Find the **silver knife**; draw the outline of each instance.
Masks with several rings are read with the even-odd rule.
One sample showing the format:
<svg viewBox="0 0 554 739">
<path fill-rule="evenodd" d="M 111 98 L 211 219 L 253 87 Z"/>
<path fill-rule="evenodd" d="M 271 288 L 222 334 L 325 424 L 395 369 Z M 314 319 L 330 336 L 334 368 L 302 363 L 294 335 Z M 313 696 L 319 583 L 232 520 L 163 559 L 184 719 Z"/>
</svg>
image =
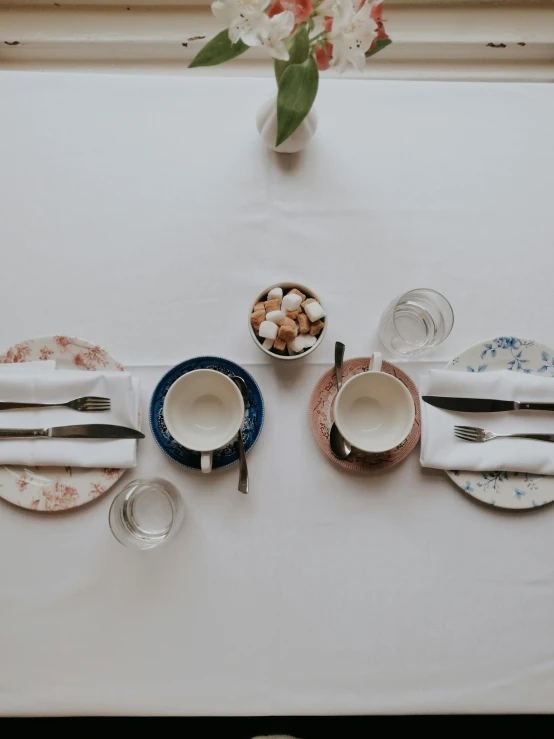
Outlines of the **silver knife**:
<svg viewBox="0 0 554 739">
<path fill-rule="evenodd" d="M 118 425 L 100 424 L 87 424 L 85 425 L 71 425 L 46 428 L 25 429 L 17 428 L 0 428 L 0 439 L 50 438 L 101 439 L 141 439 L 145 438 L 143 433 L 134 429 Z"/>
<path fill-rule="evenodd" d="M 549 411 L 554 411 L 554 403 L 530 403 L 489 399 L 477 399 L 434 396 L 422 396 L 423 401 L 429 404 L 442 409 L 463 412 L 496 412 L 526 410 Z"/>
</svg>

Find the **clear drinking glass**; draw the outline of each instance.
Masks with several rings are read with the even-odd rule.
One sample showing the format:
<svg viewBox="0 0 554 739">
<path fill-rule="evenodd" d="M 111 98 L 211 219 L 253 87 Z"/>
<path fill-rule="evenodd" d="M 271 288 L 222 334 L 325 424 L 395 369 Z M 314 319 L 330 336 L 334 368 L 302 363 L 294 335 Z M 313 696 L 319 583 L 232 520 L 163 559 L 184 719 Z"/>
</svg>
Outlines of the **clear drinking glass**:
<svg viewBox="0 0 554 739">
<path fill-rule="evenodd" d="M 384 348 L 394 354 L 404 356 L 412 356 L 420 353 L 425 350 L 438 345 L 447 338 L 451 331 L 454 323 L 454 316 L 452 307 L 445 297 L 431 289 L 422 288 L 409 291 L 393 300 L 382 315 L 379 330 L 379 336 Z"/>
<path fill-rule="evenodd" d="M 184 506 L 180 493 L 170 482 L 158 479 L 151 480 L 135 480 L 126 485 L 113 501 L 109 513 L 109 522 L 111 530 L 117 540 L 126 546 L 142 550 L 153 548 L 162 544 L 172 537 L 181 526 L 184 516 Z"/>
</svg>

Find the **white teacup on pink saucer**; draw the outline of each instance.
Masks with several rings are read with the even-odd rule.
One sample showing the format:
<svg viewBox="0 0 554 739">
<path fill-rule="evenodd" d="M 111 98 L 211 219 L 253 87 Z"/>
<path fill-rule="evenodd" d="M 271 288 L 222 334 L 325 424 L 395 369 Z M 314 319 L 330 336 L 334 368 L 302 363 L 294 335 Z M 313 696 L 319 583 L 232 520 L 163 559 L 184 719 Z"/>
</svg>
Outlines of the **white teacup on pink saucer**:
<svg viewBox="0 0 554 739">
<path fill-rule="evenodd" d="M 402 443 L 409 435 L 415 419 L 415 408 L 413 398 L 404 384 L 394 376 L 382 371 L 382 355 L 378 352 L 374 352 L 369 370 L 354 376 L 344 383 L 335 400 L 334 409 L 335 422 L 341 434 L 351 445 L 362 451 L 370 453 L 380 453 L 393 449 Z"/>
</svg>

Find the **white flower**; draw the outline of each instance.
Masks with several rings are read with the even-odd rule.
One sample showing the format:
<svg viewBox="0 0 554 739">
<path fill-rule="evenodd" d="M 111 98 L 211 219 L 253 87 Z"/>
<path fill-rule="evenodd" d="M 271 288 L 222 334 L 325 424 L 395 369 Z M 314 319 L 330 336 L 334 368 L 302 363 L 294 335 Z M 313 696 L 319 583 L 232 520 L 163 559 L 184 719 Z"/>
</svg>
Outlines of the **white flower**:
<svg viewBox="0 0 554 739">
<path fill-rule="evenodd" d="M 225 26 L 229 28 L 229 37 L 232 43 L 237 43 L 240 39 L 249 46 L 261 46 L 267 38 L 267 15 L 263 12 L 271 0 L 215 0 L 211 6 L 214 16 Z"/>
<path fill-rule="evenodd" d="M 285 11 L 270 18 L 266 16 L 268 23 L 267 39 L 262 45 L 267 49 L 273 58 L 286 61 L 289 59 L 289 54 L 283 40 L 289 36 L 295 24 L 295 17 L 293 12 L 289 11 Z"/>
<path fill-rule="evenodd" d="M 229 37 L 232 43 L 237 43 L 240 39 L 249 46 L 263 46 L 275 59 L 288 60 L 289 54 L 283 40 L 290 35 L 295 23 L 294 13 L 286 11 L 269 18 L 265 11 L 271 0 L 216 0 L 212 4 L 212 11 L 214 15 L 221 23 L 229 28 Z"/>
<path fill-rule="evenodd" d="M 370 16 L 370 4 L 364 4 L 357 12 L 352 0 L 324 0 L 323 5 L 327 5 L 325 13 L 333 16 L 333 25 L 328 37 L 333 46 L 333 64 L 338 65 L 341 72 L 345 70 L 349 62 L 361 72 L 364 67 L 366 58 L 365 53 L 369 48 L 375 35 L 375 25 Z"/>
</svg>

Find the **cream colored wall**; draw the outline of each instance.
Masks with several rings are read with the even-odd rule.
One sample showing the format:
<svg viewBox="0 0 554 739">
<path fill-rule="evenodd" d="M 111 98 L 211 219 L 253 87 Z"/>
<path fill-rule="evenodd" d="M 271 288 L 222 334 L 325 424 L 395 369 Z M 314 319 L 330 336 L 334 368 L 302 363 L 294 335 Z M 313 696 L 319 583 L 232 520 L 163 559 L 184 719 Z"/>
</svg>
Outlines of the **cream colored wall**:
<svg viewBox="0 0 554 739">
<path fill-rule="evenodd" d="M 187 65 L 203 42 L 189 39 L 199 36 L 210 36 L 219 30 L 206 0 L 167 0 L 162 4 L 149 0 L 130 0 L 129 4 L 107 0 L 93 0 L 77 5 L 49 0 L 7 2 L 0 0 L 0 68 L 30 68 L 37 69 L 66 68 L 173 73 L 177 74 L 272 75 L 272 65 L 260 51 L 253 50 L 224 66 L 203 70 L 186 71 Z M 386 5 L 387 29 L 395 43 L 366 65 L 365 77 L 387 79 L 434 79 L 554 81 L 554 0 L 485 2 L 476 0 L 438 0 L 434 2 L 419 0 L 387 0 Z M 348 76 L 359 77 L 359 73 L 353 72 Z"/>
</svg>

